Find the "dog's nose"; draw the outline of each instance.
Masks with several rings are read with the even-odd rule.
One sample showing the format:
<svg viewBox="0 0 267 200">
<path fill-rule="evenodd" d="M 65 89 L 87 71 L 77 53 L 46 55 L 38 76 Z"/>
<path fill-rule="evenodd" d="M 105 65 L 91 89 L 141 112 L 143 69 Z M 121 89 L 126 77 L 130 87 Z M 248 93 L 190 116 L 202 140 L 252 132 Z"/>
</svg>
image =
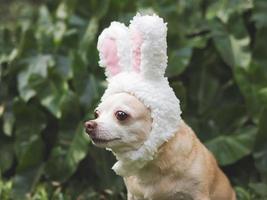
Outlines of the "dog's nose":
<svg viewBox="0 0 267 200">
<path fill-rule="evenodd" d="M 94 121 L 87 121 L 87 123 L 86 121 L 84 125 L 85 127 L 86 133 L 88 133 L 90 135 L 94 132 L 97 126 L 97 123 Z"/>
</svg>

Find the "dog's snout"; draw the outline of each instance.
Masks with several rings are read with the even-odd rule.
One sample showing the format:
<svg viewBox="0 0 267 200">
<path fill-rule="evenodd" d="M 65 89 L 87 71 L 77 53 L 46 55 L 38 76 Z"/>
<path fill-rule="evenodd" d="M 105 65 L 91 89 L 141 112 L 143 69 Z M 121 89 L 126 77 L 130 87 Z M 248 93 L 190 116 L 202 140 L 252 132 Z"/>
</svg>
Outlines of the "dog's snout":
<svg viewBox="0 0 267 200">
<path fill-rule="evenodd" d="M 94 121 L 86 121 L 88 122 L 84 122 L 86 123 L 84 124 L 86 132 L 90 135 L 91 134 L 94 132 L 97 126 L 97 123 Z"/>
</svg>

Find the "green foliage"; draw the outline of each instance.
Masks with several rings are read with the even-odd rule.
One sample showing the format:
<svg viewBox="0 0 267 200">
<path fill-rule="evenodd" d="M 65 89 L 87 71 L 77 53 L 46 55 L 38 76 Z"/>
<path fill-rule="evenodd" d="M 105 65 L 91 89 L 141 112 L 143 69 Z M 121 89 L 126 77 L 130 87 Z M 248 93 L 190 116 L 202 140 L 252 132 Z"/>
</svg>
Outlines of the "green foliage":
<svg viewBox="0 0 267 200">
<path fill-rule="evenodd" d="M 92 117 L 92 112 L 105 88 L 104 73 L 98 66 L 98 53 L 96 49 L 97 36 L 111 21 L 115 20 L 127 23 L 138 11 L 145 13 L 156 12 L 168 22 L 168 46 L 169 66 L 166 73 L 182 105 L 183 117 L 193 128 L 200 138 L 215 155 L 219 163 L 230 178 L 241 200 L 258 200 L 267 198 L 267 46 L 267 0 L 261 0 L 181 0 L 177 1 L 165 0 L 160 1 L 76 0 L 39 1 L 13 0 L 1 4 L 0 11 L 0 149 L 0 199 L 30 199 L 35 200 L 60 199 L 125 199 L 125 190 L 121 178 L 115 175 L 110 169 L 115 160 L 110 153 L 92 146 L 89 139 L 83 131 L 82 122 Z"/>
</svg>

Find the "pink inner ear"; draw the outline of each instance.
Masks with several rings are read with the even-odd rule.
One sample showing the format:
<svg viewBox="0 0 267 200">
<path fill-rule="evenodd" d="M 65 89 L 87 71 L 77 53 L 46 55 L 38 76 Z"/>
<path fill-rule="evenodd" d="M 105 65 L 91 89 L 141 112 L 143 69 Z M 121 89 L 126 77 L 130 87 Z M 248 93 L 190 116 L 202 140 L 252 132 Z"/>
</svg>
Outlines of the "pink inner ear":
<svg viewBox="0 0 267 200">
<path fill-rule="evenodd" d="M 140 72 L 141 56 L 141 47 L 143 40 L 142 42 L 142 38 L 141 33 L 135 30 L 132 35 L 133 49 L 132 55 L 133 59 L 133 68 L 136 72 Z"/>
<path fill-rule="evenodd" d="M 101 48 L 102 48 L 101 52 L 105 60 L 106 66 L 108 70 L 111 74 L 111 75 L 115 75 L 119 73 L 120 71 L 119 62 L 119 58 L 117 54 L 117 48 L 116 44 L 115 39 L 109 38 L 105 38 L 105 40 L 104 40 Z"/>
</svg>

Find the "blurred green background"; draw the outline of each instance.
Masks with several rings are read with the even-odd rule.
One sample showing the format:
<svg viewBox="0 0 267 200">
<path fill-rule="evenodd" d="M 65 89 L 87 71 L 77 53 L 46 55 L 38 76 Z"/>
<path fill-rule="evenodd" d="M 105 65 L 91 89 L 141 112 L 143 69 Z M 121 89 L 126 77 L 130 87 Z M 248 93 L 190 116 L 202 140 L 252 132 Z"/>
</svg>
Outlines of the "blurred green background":
<svg viewBox="0 0 267 200">
<path fill-rule="evenodd" d="M 183 117 L 196 132 L 198 136 L 215 155 L 220 165 L 234 185 L 240 200 L 267 200 L 267 0 L 164 0 L 156 1 L 103 0 L 0 0 L 0 200 L 22 199 L 45 200 L 126 199 L 122 180 L 110 169 L 115 161 L 111 153 L 93 146 L 83 129 L 83 121 L 93 117 L 92 113 L 106 86 L 103 69 L 98 67 L 98 54 L 96 46 L 98 34 L 114 20 L 127 23 L 138 12 L 145 13 L 157 13 L 168 22 L 168 49 L 169 65 L 166 73 L 182 105 Z"/>
</svg>

